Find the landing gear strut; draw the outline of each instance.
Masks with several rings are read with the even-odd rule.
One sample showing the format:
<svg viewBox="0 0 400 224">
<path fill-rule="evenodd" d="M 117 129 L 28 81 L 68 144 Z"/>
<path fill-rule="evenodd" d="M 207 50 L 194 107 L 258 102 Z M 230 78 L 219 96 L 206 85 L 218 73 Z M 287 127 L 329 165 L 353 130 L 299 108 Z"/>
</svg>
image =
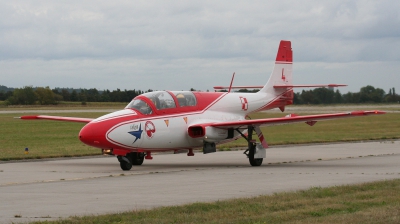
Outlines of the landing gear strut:
<svg viewBox="0 0 400 224">
<path fill-rule="evenodd" d="M 252 135 L 254 130 L 253 126 L 249 125 L 248 128 L 248 135 L 247 137 L 244 135 L 237 129 L 235 130 L 238 131 L 242 136 L 242 137 L 246 139 L 248 143 L 248 148 L 244 153 L 249 159 L 249 164 L 250 162 L 251 166 L 261 166 L 263 161 L 263 158 L 255 158 L 257 144 L 256 144 L 255 140 L 252 139 Z"/>
<path fill-rule="evenodd" d="M 143 161 L 144 161 L 145 155 L 143 152 L 133 152 L 126 154 L 126 156 L 117 156 L 118 161 L 120 162 L 120 166 L 122 170 L 126 171 L 131 169 L 133 165 L 142 165 Z"/>
</svg>

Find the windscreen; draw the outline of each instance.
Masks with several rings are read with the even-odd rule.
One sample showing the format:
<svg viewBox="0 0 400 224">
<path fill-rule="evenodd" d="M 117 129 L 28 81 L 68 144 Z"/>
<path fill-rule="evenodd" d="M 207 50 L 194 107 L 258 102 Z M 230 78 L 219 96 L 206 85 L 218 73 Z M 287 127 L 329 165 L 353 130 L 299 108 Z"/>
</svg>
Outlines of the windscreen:
<svg viewBox="0 0 400 224">
<path fill-rule="evenodd" d="M 150 106 L 145 102 L 139 99 L 134 99 L 124 108 L 129 109 L 134 109 L 138 111 L 143 114 L 147 115 L 152 114 L 153 111 L 152 110 Z"/>
</svg>

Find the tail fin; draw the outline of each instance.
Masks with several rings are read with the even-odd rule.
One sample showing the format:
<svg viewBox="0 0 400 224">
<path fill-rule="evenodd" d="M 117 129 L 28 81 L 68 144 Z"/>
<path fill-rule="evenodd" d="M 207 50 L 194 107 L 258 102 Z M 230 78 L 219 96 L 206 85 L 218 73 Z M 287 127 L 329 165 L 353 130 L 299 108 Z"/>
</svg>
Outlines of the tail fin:
<svg viewBox="0 0 400 224">
<path fill-rule="evenodd" d="M 265 85 L 260 91 L 261 92 L 269 93 L 277 96 L 281 94 L 287 90 L 285 88 L 277 89 L 273 87 L 276 85 L 287 85 L 292 86 L 292 65 L 293 59 L 292 55 L 291 42 L 289 41 L 281 40 L 278 50 L 274 68 L 270 77 L 268 81 Z"/>
<path fill-rule="evenodd" d="M 291 42 L 289 41 L 281 40 L 278 50 L 274 68 L 270 77 L 268 81 L 265 85 L 259 92 L 271 94 L 273 100 L 269 104 L 265 106 L 262 110 L 266 110 L 279 107 L 282 112 L 285 110 L 285 106 L 293 104 L 293 100 L 294 94 L 293 95 L 292 74 L 292 66 L 293 58 L 291 46 Z M 273 86 L 281 86 L 280 88 L 276 88 Z M 283 86 L 289 86 L 287 87 L 281 87 Z"/>
</svg>

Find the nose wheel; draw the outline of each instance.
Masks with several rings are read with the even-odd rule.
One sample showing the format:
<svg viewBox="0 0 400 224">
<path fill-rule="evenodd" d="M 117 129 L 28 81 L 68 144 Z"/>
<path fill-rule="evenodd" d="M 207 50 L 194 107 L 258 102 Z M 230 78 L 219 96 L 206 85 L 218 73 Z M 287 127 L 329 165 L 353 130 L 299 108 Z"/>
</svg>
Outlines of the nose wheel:
<svg viewBox="0 0 400 224">
<path fill-rule="evenodd" d="M 130 156 L 130 160 L 132 163 L 132 165 L 142 165 L 145 157 L 145 153 L 141 152 L 133 152 L 128 154 Z"/>
<path fill-rule="evenodd" d="M 122 170 L 127 171 L 131 169 L 132 168 L 132 164 L 126 156 L 117 156 L 118 161 L 120 162 L 120 166 Z"/>
<path fill-rule="evenodd" d="M 145 154 L 142 152 L 134 152 L 126 154 L 126 156 L 117 156 L 118 161 L 120 162 L 120 166 L 122 170 L 127 171 L 131 169 L 133 165 L 142 165 L 145 157 Z"/>
</svg>

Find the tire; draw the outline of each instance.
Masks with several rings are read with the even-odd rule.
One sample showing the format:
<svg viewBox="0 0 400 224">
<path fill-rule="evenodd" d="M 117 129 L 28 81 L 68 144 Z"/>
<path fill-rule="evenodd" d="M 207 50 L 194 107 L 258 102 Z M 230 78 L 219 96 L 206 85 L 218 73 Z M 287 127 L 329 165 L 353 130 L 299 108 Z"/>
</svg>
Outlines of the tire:
<svg viewBox="0 0 400 224">
<path fill-rule="evenodd" d="M 129 154 L 129 160 L 131 161 L 132 165 L 142 165 L 144 160 L 144 153 L 134 152 L 130 153 Z"/>
<path fill-rule="evenodd" d="M 255 159 L 256 158 L 250 159 L 249 157 L 249 161 L 252 167 L 253 166 L 261 166 L 263 161 L 263 158 L 259 158 Z"/>
<path fill-rule="evenodd" d="M 263 161 L 263 158 L 254 158 L 255 150 L 256 150 L 256 146 L 254 145 L 250 148 L 249 153 L 249 161 L 252 167 L 253 166 L 261 166 Z"/>
<path fill-rule="evenodd" d="M 120 161 L 120 166 L 122 170 L 127 171 L 128 171 L 132 168 L 132 164 L 124 161 L 122 161 L 121 163 Z"/>
</svg>

